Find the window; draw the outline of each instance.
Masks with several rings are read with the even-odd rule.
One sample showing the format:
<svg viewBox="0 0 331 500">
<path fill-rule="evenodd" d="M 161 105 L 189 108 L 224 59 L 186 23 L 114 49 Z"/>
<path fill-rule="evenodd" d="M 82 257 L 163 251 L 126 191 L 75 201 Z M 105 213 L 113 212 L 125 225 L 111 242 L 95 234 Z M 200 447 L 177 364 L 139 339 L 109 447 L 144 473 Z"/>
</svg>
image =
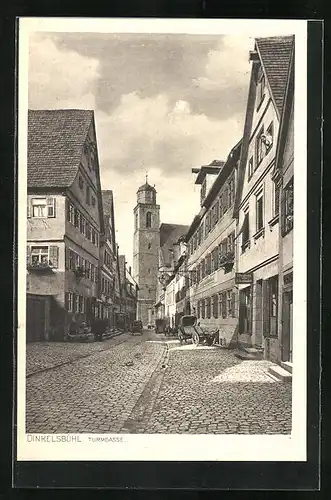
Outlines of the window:
<svg viewBox="0 0 331 500">
<path fill-rule="evenodd" d="M 31 261 L 32 265 L 43 264 L 47 264 L 49 263 L 48 250 L 48 246 L 44 246 L 38 247 L 34 246 L 36 247 L 31 247 Z"/>
<path fill-rule="evenodd" d="M 264 195 L 260 194 L 256 197 L 256 230 L 257 232 L 261 230 L 264 226 L 264 213 L 263 200 L 263 196 Z"/>
<path fill-rule="evenodd" d="M 213 303 L 213 317 L 216 318 L 218 317 L 218 296 L 216 295 L 214 295 L 212 301 L 213 299 L 212 305 Z"/>
<path fill-rule="evenodd" d="M 217 200 L 217 202 L 215 204 L 215 218 L 216 224 L 219 219 L 219 200 Z"/>
<path fill-rule="evenodd" d="M 74 226 L 77 228 L 81 227 L 80 226 L 80 214 L 78 210 L 78 209 L 75 208 L 74 211 Z"/>
<path fill-rule="evenodd" d="M 273 212 L 275 217 L 279 215 L 279 209 L 280 191 L 280 187 L 278 184 L 274 183 L 274 203 Z"/>
<path fill-rule="evenodd" d="M 201 279 L 203 279 L 204 278 L 206 274 L 205 273 L 205 260 L 204 258 L 201 262 Z"/>
<path fill-rule="evenodd" d="M 74 217 L 75 209 L 73 205 L 69 202 L 68 201 L 67 210 L 67 220 L 71 223 L 73 224 L 74 222 Z"/>
<path fill-rule="evenodd" d="M 224 212 L 225 214 L 229 207 L 228 198 L 228 194 L 229 192 L 228 187 L 225 187 L 223 195 L 223 214 Z"/>
<path fill-rule="evenodd" d="M 32 213 L 32 217 L 37 218 L 50 218 L 55 217 L 55 205 L 56 201 L 54 197 L 49 197 L 45 198 L 31 198 Z M 28 216 L 31 214 L 28 212 Z"/>
<path fill-rule="evenodd" d="M 278 276 L 274 276 L 268 280 L 268 285 L 269 305 L 268 310 L 269 308 L 269 331 L 271 335 L 277 335 L 277 326 L 278 304 Z"/>
<path fill-rule="evenodd" d="M 69 312 L 73 312 L 73 293 L 71 292 L 67 292 L 67 311 Z"/>
<path fill-rule="evenodd" d="M 74 312 L 80 313 L 79 312 L 79 296 L 78 294 L 74 294 Z"/>
<path fill-rule="evenodd" d="M 211 317 L 211 299 L 209 296 L 206 300 L 206 315 L 207 319 L 210 319 Z"/>
<path fill-rule="evenodd" d="M 248 178 L 249 180 L 252 176 L 254 171 L 254 163 L 253 156 L 251 156 L 250 160 L 249 158 L 248 167 Z"/>
<path fill-rule="evenodd" d="M 264 141 L 263 136 L 264 138 L 264 132 L 263 127 L 258 134 L 256 138 L 255 149 L 256 154 L 255 171 L 261 162 L 264 156 Z"/>
<path fill-rule="evenodd" d="M 152 223 L 152 216 L 151 212 L 147 212 L 146 215 L 146 228 L 150 228 Z"/>
<path fill-rule="evenodd" d="M 228 290 L 226 293 L 227 305 L 227 310 L 228 316 L 232 316 L 233 312 L 232 309 L 232 290 Z"/>
<path fill-rule="evenodd" d="M 283 190 L 282 199 L 282 234 L 283 236 L 289 232 L 293 229 L 293 218 L 294 214 L 293 205 L 293 177 L 288 183 Z"/>
<path fill-rule="evenodd" d="M 85 234 L 87 239 L 90 240 L 91 240 L 91 228 L 90 224 L 86 221 L 86 234 Z"/>
<path fill-rule="evenodd" d="M 218 252 L 219 254 L 218 247 L 218 246 L 214 248 L 212 252 L 212 271 L 216 271 L 218 269 L 219 265 Z"/>
<path fill-rule="evenodd" d="M 250 237 L 249 232 L 249 212 L 247 211 L 244 216 L 244 219 L 242 229 L 242 242 L 243 252 L 246 247 L 247 247 L 249 240 Z"/>
<path fill-rule="evenodd" d="M 95 229 L 92 228 L 91 231 L 91 240 L 93 244 L 96 244 L 96 233 Z"/>
<path fill-rule="evenodd" d="M 91 200 L 93 208 L 96 204 L 96 200 L 94 196 L 92 196 Z"/>
<path fill-rule="evenodd" d="M 219 259 L 224 256 L 227 252 L 227 239 L 224 239 L 219 245 Z"/>
<path fill-rule="evenodd" d="M 205 269 L 206 275 L 209 275 L 211 272 L 211 254 L 208 254 L 205 259 Z"/>
<path fill-rule="evenodd" d="M 228 202 L 230 208 L 233 205 L 235 196 L 235 181 L 234 176 L 232 176 L 229 182 L 228 189 L 229 187 L 228 194 Z"/>
<path fill-rule="evenodd" d="M 226 292 L 222 292 L 220 293 L 219 294 L 219 316 L 223 318 L 227 317 L 226 316 Z"/>
<path fill-rule="evenodd" d="M 204 320 L 205 316 L 205 312 L 206 314 L 205 307 L 205 299 L 202 299 L 201 302 L 201 316 Z"/>
<path fill-rule="evenodd" d="M 267 129 L 264 139 L 266 154 L 268 154 L 268 153 L 272 147 L 273 143 L 273 132 L 274 134 L 273 127 L 273 122 L 271 122 Z"/>
<path fill-rule="evenodd" d="M 81 190 L 82 190 L 84 186 L 84 182 L 82 176 L 79 176 L 79 186 Z"/>
<path fill-rule="evenodd" d="M 233 232 L 231 233 L 230 233 L 227 239 L 227 252 L 234 252 L 234 247 L 235 233 Z"/>
<path fill-rule="evenodd" d="M 83 296 L 79 295 L 78 298 L 78 305 L 79 313 L 84 313 L 84 300 Z"/>
<path fill-rule="evenodd" d="M 44 265 L 56 268 L 58 267 L 58 254 L 59 250 L 57 246 L 50 245 L 52 246 L 31 246 L 31 262 L 32 266 Z"/>
<path fill-rule="evenodd" d="M 219 214 L 220 218 L 222 218 L 224 211 L 223 194 L 221 194 L 219 200 Z"/>
<path fill-rule="evenodd" d="M 91 194 L 90 196 L 90 187 L 88 186 L 86 186 L 86 202 L 89 206 L 90 204 L 90 200 L 91 202 L 90 198 Z"/>
</svg>

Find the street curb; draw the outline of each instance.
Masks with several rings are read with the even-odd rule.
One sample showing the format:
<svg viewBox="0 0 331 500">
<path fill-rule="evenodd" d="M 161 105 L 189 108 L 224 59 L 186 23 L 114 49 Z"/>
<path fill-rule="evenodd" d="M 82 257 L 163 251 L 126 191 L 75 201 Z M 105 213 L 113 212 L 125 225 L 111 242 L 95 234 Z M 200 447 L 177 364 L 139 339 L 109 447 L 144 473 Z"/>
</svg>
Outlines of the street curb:
<svg viewBox="0 0 331 500">
<path fill-rule="evenodd" d="M 114 346 L 110 345 L 109 347 L 105 348 L 101 348 L 92 352 L 85 354 L 80 355 L 68 361 L 58 363 L 49 367 L 30 372 L 26 374 L 26 378 L 30 378 L 31 376 L 36 375 L 40 373 L 44 373 L 60 367 L 65 366 L 71 364 L 77 360 L 86 358 L 98 353 L 109 350 L 109 349 Z M 110 340 L 124 334 L 129 332 L 121 332 L 115 334 L 106 340 Z M 102 342 L 99 343 L 102 344 Z"/>
</svg>

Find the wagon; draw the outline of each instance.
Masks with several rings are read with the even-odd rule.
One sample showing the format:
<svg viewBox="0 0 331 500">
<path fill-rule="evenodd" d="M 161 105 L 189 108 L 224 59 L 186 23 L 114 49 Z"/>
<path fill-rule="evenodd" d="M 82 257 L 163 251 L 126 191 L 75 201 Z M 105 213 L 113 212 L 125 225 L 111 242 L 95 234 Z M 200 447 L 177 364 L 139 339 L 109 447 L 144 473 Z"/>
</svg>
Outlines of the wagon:
<svg viewBox="0 0 331 500">
<path fill-rule="evenodd" d="M 191 339 L 193 344 L 197 345 L 204 342 L 209 346 L 213 344 L 217 334 L 219 330 L 209 331 L 205 330 L 199 325 L 197 325 L 197 320 L 196 316 L 189 315 L 181 317 L 180 322 L 178 329 L 178 338 L 181 344 L 183 344 L 183 342 L 187 343 L 187 341 Z"/>
</svg>

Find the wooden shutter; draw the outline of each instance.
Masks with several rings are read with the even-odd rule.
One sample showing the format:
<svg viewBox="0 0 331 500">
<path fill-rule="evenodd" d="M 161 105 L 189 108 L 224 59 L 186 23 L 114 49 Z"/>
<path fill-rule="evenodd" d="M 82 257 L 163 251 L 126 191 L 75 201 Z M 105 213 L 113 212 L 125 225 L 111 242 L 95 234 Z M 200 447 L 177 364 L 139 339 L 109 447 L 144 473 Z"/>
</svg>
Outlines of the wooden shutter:
<svg viewBox="0 0 331 500">
<path fill-rule="evenodd" d="M 66 209 L 66 217 L 67 221 L 71 222 L 70 217 L 70 203 L 68 199 L 67 198 L 65 203 Z"/>
<path fill-rule="evenodd" d="M 32 214 L 32 212 L 31 201 L 29 197 L 27 197 L 27 218 L 31 218 Z"/>
<path fill-rule="evenodd" d="M 58 256 L 59 250 L 58 246 L 50 246 L 49 251 L 49 259 L 52 265 L 52 267 L 57 268 L 58 268 Z"/>
<path fill-rule="evenodd" d="M 265 335 L 269 333 L 269 291 L 268 280 L 263 280 L 262 285 L 262 305 L 263 303 L 262 316 L 263 332 Z"/>
<path fill-rule="evenodd" d="M 226 294 L 226 292 L 223 292 L 222 295 L 222 317 L 225 318 L 226 318 L 227 312 Z"/>
<path fill-rule="evenodd" d="M 26 250 L 27 266 L 30 265 L 31 261 L 31 248 L 28 244 Z"/>
<path fill-rule="evenodd" d="M 67 248 L 65 248 L 65 269 L 69 269 L 69 254 L 70 250 Z"/>
<path fill-rule="evenodd" d="M 53 197 L 47 197 L 47 216 L 48 218 L 57 216 L 56 215 L 55 213 L 56 207 L 56 199 Z"/>
<path fill-rule="evenodd" d="M 236 317 L 236 293 L 233 291 L 232 290 L 231 301 L 232 317 Z"/>
</svg>

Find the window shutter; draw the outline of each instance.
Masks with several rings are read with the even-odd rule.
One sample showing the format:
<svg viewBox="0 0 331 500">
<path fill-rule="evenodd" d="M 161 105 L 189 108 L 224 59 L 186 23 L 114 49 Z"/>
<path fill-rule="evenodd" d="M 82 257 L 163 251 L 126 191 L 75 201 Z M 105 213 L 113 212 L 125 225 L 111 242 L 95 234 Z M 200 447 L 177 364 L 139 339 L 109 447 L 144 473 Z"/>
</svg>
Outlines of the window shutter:
<svg viewBox="0 0 331 500">
<path fill-rule="evenodd" d="M 226 318 L 227 312 L 226 298 L 226 294 L 224 291 L 222 294 L 222 317 L 225 318 Z"/>
<path fill-rule="evenodd" d="M 68 312 L 69 308 L 69 292 L 65 292 L 65 308 Z"/>
<path fill-rule="evenodd" d="M 53 197 L 48 197 L 47 200 L 47 217 L 55 217 L 55 209 L 56 199 Z"/>
<path fill-rule="evenodd" d="M 262 285 L 262 299 L 263 309 L 262 313 L 263 321 L 263 333 L 265 334 L 269 333 L 269 291 L 268 282 L 267 280 L 263 280 Z"/>
<path fill-rule="evenodd" d="M 53 268 L 58 268 L 58 253 L 59 249 L 58 246 L 50 246 L 49 251 L 49 258 Z"/>
<path fill-rule="evenodd" d="M 65 248 L 65 269 L 69 269 L 69 254 L 70 250 L 67 248 Z"/>
<path fill-rule="evenodd" d="M 236 296 L 235 292 L 232 292 L 231 299 L 231 305 L 232 313 L 232 317 L 236 317 L 236 309 L 235 311 L 236 305 Z"/>
<path fill-rule="evenodd" d="M 29 197 L 27 197 L 27 218 L 31 218 L 31 214 L 32 216 L 31 211 L 32 213 L 31 206 L 31 201 Z"/>
<path fill-rule="evenodd" d="M 70 221 L 70 203 L 68 199 L 66 199 L 66 204 L 65 202 L 66 208 L 66 217 L 67 221 L 71 222 Z"/>
<path fill-rule="evenodd" d="M 28 245 L 27 244 L 26 250 L 27 266 L 31 263 L 31 247 Z"/>
</svg>

